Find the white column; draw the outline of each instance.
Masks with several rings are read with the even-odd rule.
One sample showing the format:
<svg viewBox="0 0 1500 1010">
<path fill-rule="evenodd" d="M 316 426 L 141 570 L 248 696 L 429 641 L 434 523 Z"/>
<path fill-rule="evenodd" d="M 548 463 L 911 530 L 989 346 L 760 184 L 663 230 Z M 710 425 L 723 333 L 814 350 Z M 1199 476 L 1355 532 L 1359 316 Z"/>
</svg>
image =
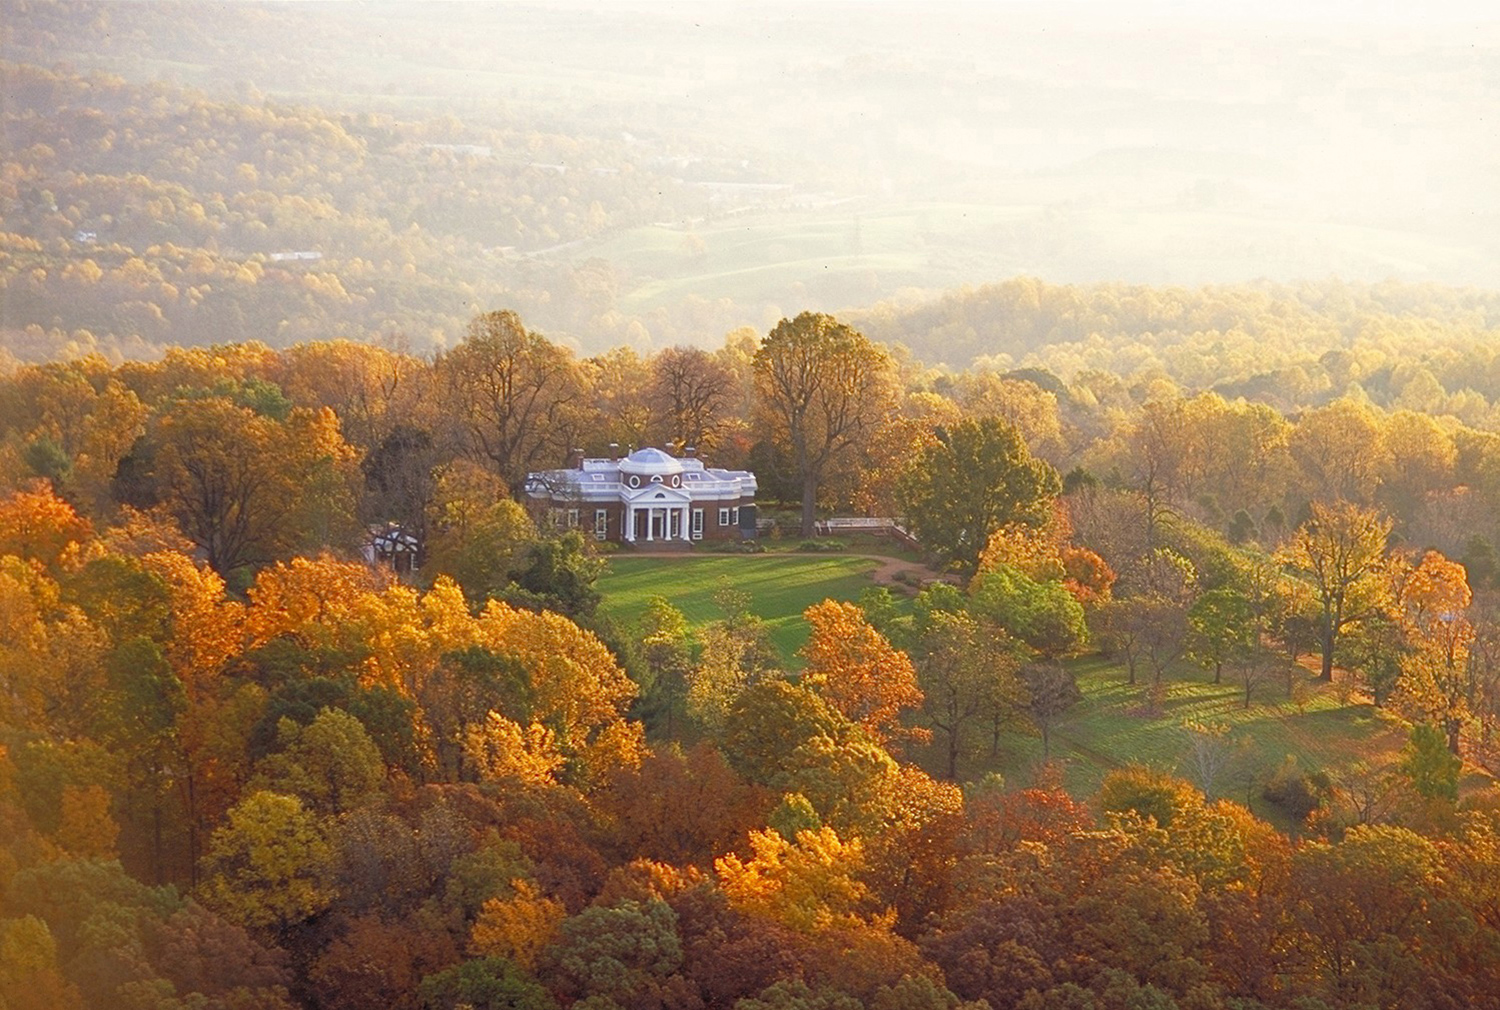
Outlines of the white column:
<svg viewBox="0 0 1500 1010">
<path fill-rule="evenodd" d="M 681 538 L 684 541 L 691 541 L 691 513 L 690 506 L 683 506 L 681 509 L 681 528 L 680 526 Z"/>
<path fill-rule="evenodd" d="M 633 542 L 635 538 L 635 516 L 634 507 L 627 503 L 623 512 L 624 528 L 622 531 L 622 539 Z"/>
<path fill-rule="evenodd" d="M 655 507 L 648 507 L 647 512 L 648 519 L 647 526 L 647 534 L 646 538 L 648 542 L 654 541 Z"/>
</svg>

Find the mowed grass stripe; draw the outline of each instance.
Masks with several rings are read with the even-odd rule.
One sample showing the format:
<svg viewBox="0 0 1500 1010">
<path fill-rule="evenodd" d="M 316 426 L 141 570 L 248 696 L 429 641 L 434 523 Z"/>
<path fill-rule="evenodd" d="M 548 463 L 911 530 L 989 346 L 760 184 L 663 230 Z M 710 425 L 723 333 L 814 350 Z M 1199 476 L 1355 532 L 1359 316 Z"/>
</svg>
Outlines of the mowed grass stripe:
<svg viewBox="0 0 1500 1010">
<path fill-rule="evenodd" d="M 725 580 L 735 589 L 750 595 L 750 611 L 767 621 L 772 638 L 786 662 L 801 666 L 795 654 L 807 641 L 808 628 L 802 616 L 804 609 L 825 599 L 853 600 L 874 584 L 871 574 L 878 564 L 869 558 L 777 554 L 752 556 L 611 557 L 606 574 L 599 581 L 604 610 L 619 621 L 630 622 L 638 618 L 652 596 L 660 595 L 684 613 L 690 624 L 701 625 L 724 616 L 712 599 Z"/>
</svg>

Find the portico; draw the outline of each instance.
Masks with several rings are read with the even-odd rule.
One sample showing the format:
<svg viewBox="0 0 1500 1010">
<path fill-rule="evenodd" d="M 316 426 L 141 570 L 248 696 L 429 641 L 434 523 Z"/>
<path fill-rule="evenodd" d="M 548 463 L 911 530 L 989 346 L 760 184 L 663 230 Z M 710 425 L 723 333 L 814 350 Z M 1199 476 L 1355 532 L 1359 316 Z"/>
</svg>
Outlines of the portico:
<svg viewBox="0 0 1500 1010">
<path fill-rule="evenodd" d="M 689 502 L 658 503 L 656 499 L 664 498 L 665 492 L 653 492 L 651 500 L 640 504 L 628 500 L 625 504 L 624 538 L 627 542 L 666 540 L 691 541 L 691 507 Z"/>
</svg>

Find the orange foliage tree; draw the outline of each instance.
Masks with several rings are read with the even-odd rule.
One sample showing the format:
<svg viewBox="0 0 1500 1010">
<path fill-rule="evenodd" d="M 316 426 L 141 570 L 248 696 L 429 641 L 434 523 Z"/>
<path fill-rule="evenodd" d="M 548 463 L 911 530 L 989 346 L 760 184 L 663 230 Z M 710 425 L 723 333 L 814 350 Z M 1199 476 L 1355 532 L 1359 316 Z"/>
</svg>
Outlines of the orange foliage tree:
<svg viewBox="0 0 1500 1010">
<path fill-rule="evenodd" d="M 868 732 L 880 744 L 914 733 L 899 726 L 901 710 L 919 708 L 924 701 L 911 660 L 866 621 L 863 611 L 856 605 L 831 599 L 810 607 L 803 613 L 813 630 L 801 654 L 807 659 L 806 680 L 836 710 Z"/>
</svg>

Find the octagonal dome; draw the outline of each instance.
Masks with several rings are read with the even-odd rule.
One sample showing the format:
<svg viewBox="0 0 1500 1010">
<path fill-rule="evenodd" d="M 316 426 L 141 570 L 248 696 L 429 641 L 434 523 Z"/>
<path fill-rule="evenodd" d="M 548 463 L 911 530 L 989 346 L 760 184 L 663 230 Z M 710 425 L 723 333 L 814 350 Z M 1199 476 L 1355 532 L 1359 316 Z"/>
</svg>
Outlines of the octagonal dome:
<svg viewBox="0 0 1500 1010">
<path fill-rule="evenodd" d="M 682 462 L 661 450 L 653 447 L 647 447 L 636 450 L 620 461 L 620 470 L 625 473 L 646 476 L 657 475 L 680 474 L 683 470 Z"/>
</svg>

